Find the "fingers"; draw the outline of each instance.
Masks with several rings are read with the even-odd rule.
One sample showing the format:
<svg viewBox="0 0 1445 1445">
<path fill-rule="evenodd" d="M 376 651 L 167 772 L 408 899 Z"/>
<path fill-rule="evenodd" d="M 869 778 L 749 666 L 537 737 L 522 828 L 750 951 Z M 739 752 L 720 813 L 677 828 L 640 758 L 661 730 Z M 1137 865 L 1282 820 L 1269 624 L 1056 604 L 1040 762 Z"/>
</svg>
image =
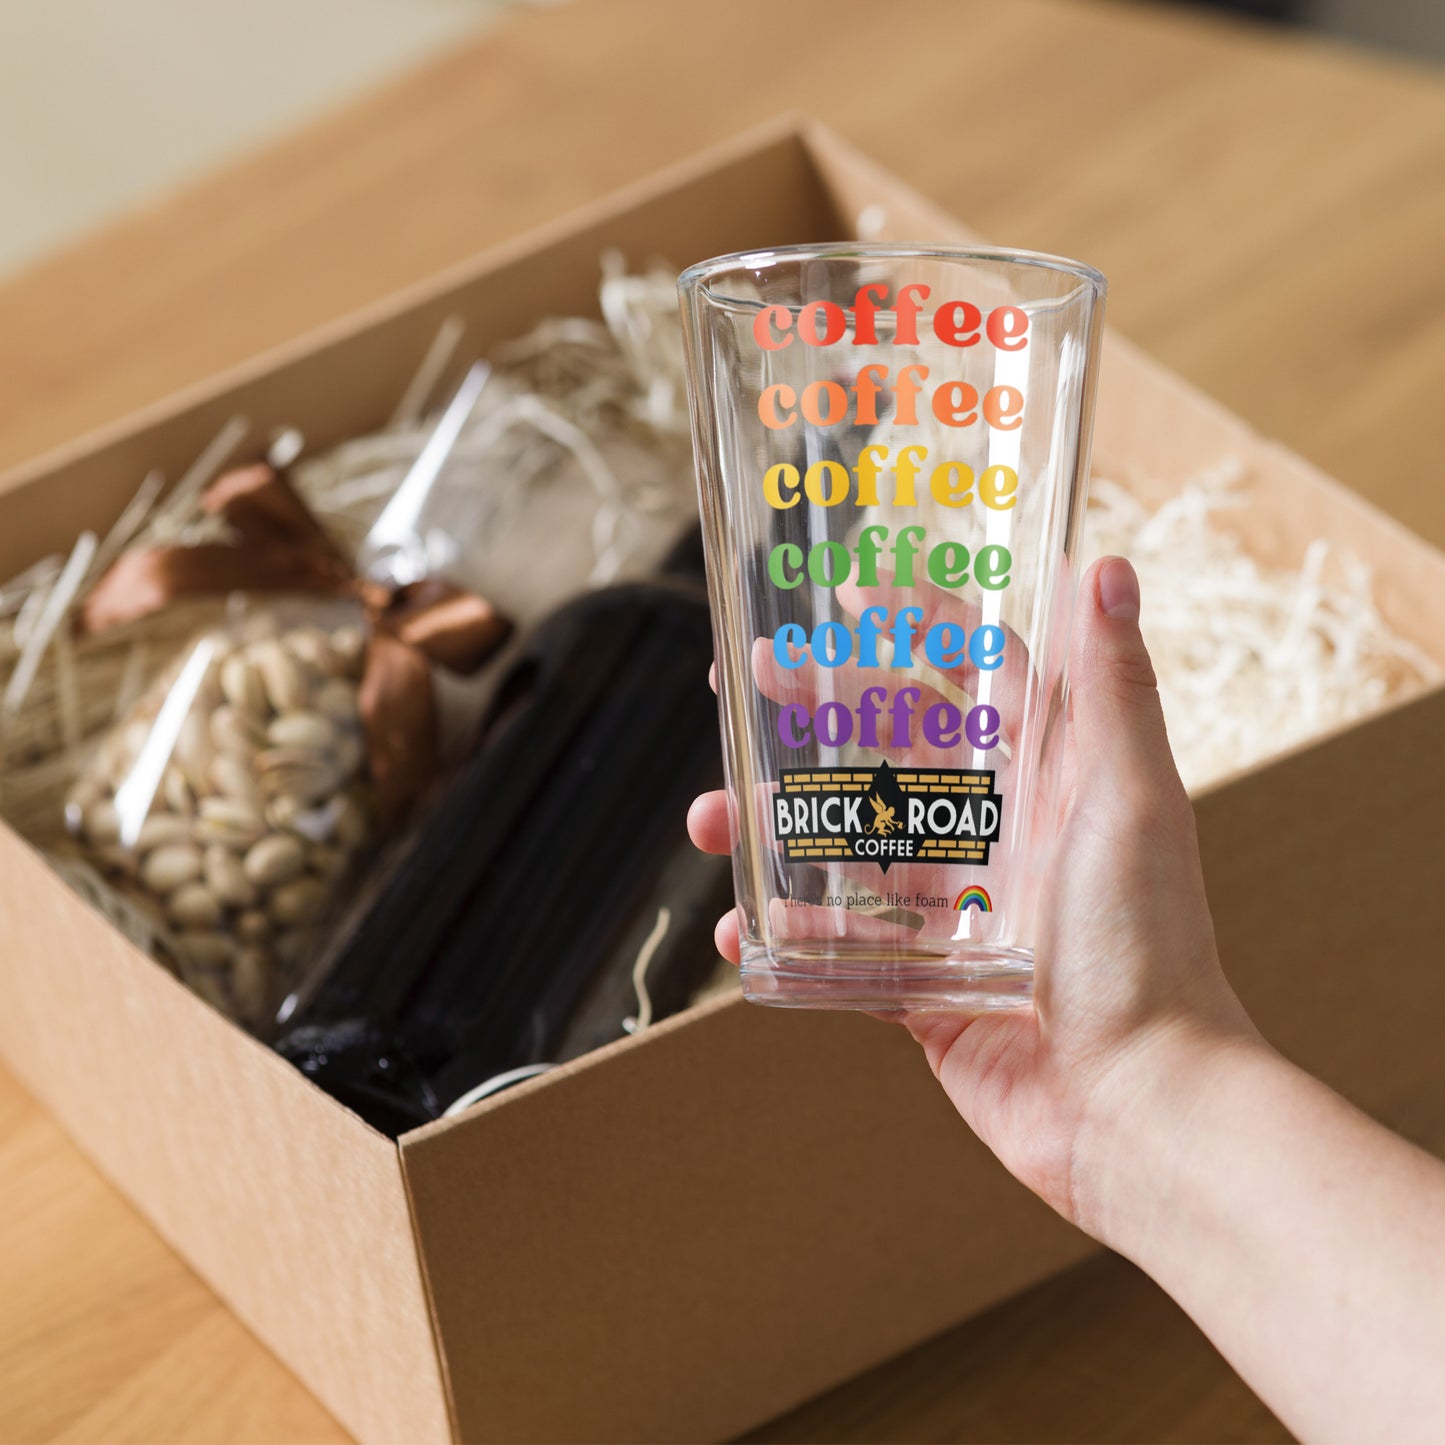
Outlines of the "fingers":
<svg viewBox="0 0 1445 1445">
<path fill-rule="evenodd" d="M 960 725 L 967 707 L 967 700 L 960 704 L 944 696 L 935 686 L 911 676 L 882 669 L 865 669 L 849 664 L 827 670 L 810 662 L 799 668 L 784 668 L 776 659 L 771 642 L 760 638 L 753 644 L 752 667 L 758 690 L 777 704 L 802 706 L 810 716 L 825 702 L 840 702 L 848 712 L 856 714 L 867 695 L 871 695 L 871 734 L 865 737 L 860 721 L 857 735 L 850 740 L 897 763 L 903 761 L 922 766 L 950 766 L 957 760 L 960 745 L 938 746 L 928 741 L 913 718 L 920 717 L 930 708 L 945 702 L 956 708 Z M 914 689 L 910 713 L 903 718 L 904 736 L 896 740 L 890 697 L 903 687 Z"/>
<path fill-rule="evenodd" d="M 769 931 L 774 942 L 780 946 L 809 943 L 822 939 L 847 937 L 851 941 L 906 946 L 913 938 L 916 930 L 889 917 L 872 915 L 841 906 L 817 904 L 799 904 L 794 900 L 775 899 L 770 900 L 768 911 Z"/>
<path fill-rule="evenodd" d="M 725 791 L 717 790 L 703 794 L 695 799 L 689 810 L 687 824 L 689 836 L 696 847 L 707 853 L 726 856 L 731 850 L 728 798 Z"/>
<path fill-rule="evenodd" d="M 987 678 L 987 700 L 1000 711 L 1002 736 L 1011 741 L 1019 736 L 1036 676 L 1027 645 L 1014 629 L 999 621 L 1004 643 L 1001 665 L 983 672 L 967 657 L 939 672 L 960 688 L 981 701 L 980 684 Z M 938 623 L 951 623 L 969 635 L 984 622 L 982 605 L 974 599 L 931 586 L 901 588 L 889 580 L 868 588 L 851 581 L 838 588 L 838 602 L 856 619 L 868 608 L 881 608 L 889 617 L 896 617 L 905 607 L 918 607 L 923 614 L 917 630 L 922 636 Z"/>
<path fill-rule="evenodd" d="M 1170 750 L 1155 676 L 1138 624 L 1141 604 L 1137 577 L 1128 561 L 1112 556 L 1096 563 L 1083 579 L 1071 661 L 1072 721 L 1077 771 L 1076 785 L 1142 816 L 1188 804 Z"/>
<path fill-rule="evenodd" d="M 718 920 L 715 930 L 714 941 L 719 955 L 735 965 L 740 964 L 740 935 L 738 911 L 735 909 Z"/>
<path fill-rule="evenodd" d="M 841 910 L 813 905 L 791 908 L 784 906 L 780 900 L 774 900 L 771 910 L 773 931 L 780 943 L 841 934 L 840 919 Z M 888 920 L 849 913 L 846 930 L 850 938 L 899 943 L 911 938 L 911 931 Z M 719 955 L 736 965 L 740 962 L 740 912 L 735 909 L 719 918 L 715 928 L 714 941 Z"/>
</svg>

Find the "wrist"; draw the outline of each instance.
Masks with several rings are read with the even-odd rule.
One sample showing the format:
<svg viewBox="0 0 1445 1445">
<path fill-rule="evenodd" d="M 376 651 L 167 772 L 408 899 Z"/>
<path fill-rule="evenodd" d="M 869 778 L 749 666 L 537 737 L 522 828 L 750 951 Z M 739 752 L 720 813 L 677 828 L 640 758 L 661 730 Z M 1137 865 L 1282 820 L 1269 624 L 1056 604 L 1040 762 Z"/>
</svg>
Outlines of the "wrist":
<svg viewBox="0 0 1445 1445">
<path fill-rule="evenodd" d="M 1169 1019 L 1142 1029 L 1096 1083 L 1076 1136 L 1071 1176 L 1074 1221 L 1095 1239 L 1140 1264 L 1150 1241 L 1188 1206 L 1188 1167 L 1202 1109 L 1235 1073 L 1249 1070 L 1261 1057 L 1276 1057 L 1261 1037 L 1250 1028 L 1210 1026 L 1194 1019 Z"/>
</svg>

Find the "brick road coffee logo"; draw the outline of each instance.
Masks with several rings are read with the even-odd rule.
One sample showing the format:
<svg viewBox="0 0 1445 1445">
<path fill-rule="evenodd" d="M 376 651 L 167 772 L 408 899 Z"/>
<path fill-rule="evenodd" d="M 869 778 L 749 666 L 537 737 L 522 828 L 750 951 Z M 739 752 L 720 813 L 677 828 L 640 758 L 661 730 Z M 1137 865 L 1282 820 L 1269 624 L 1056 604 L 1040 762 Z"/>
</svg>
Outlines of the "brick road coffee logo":
<svg viewBox="0 0 1445 1445">
<path fill-rule="evenodd" d="M 787 860 L 830 861 L 852 858 L 878 864 L 885 873 L 894 862 L 928 862 L 944 864 L 988 864 L 990 845 L 999 838 L 1003 802 L 994 790 L 995 772 L 903 767 L 895 770 L 886 761 L 875 769 L 839 769 L 783 770 L 779 792 L 772 799 L 775 837 Z"/>
</svg>

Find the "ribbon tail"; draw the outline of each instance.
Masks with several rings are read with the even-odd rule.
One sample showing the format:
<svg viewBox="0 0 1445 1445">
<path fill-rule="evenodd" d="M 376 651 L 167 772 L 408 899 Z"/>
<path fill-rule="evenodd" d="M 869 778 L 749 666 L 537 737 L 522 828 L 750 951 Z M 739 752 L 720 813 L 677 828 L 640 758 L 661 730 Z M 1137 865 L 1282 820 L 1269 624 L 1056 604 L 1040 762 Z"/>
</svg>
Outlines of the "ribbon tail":
<svg viewBox="0 0 1445 1445">
<path fill-rule="evenodd" d="M 223 595 L 236 591 L 265 593 L 294 592 L 335 596 L 352 590 L 354 577 L 344 558 L 284 478 L 266 463 L 233 469 L 213 482 L 201 499 L 203 510 L 224 520 L 238 537 L 236 543 L 156 546 L 123 553 L 92 589 L 81 608 L 80 627 L 91 634 L 154 614 L 174 600 L 189 596 Z"/>
<path fill-rule="evenodd" d="M 423 654 L 386 631 L 376 630 L 370 640 L 358 700 L 378 812 L 383 825 L 395 824 L 435 777 L 438 771 L 437 718 L 429 665 Z"/>
<path fill-rule="evenodd" d="M 477 671 L 514 631 L 511 622 L 496 611 L 488 601 L 441 579 L 427 579 L 396 590 L 378 621 L 380 625 L 448 671 L 467 676 Z"/>
</svg>

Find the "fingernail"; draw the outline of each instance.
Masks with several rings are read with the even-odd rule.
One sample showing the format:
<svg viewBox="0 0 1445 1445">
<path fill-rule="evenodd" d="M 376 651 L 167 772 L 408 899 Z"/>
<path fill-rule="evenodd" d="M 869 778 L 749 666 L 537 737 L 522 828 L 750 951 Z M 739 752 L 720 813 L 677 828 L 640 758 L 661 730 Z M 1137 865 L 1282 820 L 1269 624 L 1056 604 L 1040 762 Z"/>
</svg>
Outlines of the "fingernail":
<svg viewBox="0 0 1445 1445">
<path fill-rule="evenodd" d="M 1137 622 L 1140 615 L 1140 593 L 1137 575 L 1128 560 L 1116 557 L 1108 559 L 1100 570 L 1098 585 L 1100 605 L 1105 614 L 1114 619 Z"/>
</svg>

